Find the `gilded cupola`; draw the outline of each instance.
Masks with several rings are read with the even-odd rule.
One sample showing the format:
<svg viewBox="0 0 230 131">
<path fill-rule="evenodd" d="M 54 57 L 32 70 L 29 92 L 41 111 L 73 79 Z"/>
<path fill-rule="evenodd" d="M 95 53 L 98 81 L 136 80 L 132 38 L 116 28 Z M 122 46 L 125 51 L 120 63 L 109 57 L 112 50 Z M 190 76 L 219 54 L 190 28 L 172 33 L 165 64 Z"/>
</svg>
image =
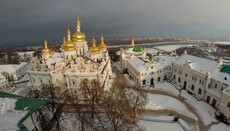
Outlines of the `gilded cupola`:
<svg viewBox="0 0 230 131">
<path fill-rule="evenodd" d="M 78 16 L 76 23 L 76 31 L 72 36 L 72 41 L 77 42 L 86 42 L 86 37 L 84 33 L 82 33 L 80 29 L 81 23 L 79 19 L 79 18 Z"/>
<path fill-rule="evenodd" d="M 104 42 L 103 34 L 101 34 L 101 43 L 99 45 L 99 50 L 104 51 L 106 51 L 107 50 L 106 45 Z"/>
<path fill-rule="evenodd" d="M 134 40 L 133 35 L 132 33 L 131 45 L 132 46 L 134 46 Z"/>
<path fill-rule="evenodd" d="M 70 40 L 72 39 L 69 37 L 71 37 L 71 33 L 68 27 L 67 34 L 67 41 L 65 42 L 64 43 L 65 39 L 64 37 L 63 39 L 64 45 L 62 47 L 63 50 L 66 51 L 72 51 L 76 49 L 76 46 L 74 42 Z"/>
<path fill-rule="evenodd" d="M 42 51 L 42 55 L 50 55 L 51 54 L 51 50 L 48 48 L 46 39 L 45 38 L 44 45 L 44 49 Z"/>
<path fill-rule="evenodd" d="M 89 51 L 91 55 L 95 54 L 99 54 L 99 49 L 97 48 L 95 43 L 96 43 L 94 36 L 93 37 L 92 42 L 92 46 Z"/>
</svg>

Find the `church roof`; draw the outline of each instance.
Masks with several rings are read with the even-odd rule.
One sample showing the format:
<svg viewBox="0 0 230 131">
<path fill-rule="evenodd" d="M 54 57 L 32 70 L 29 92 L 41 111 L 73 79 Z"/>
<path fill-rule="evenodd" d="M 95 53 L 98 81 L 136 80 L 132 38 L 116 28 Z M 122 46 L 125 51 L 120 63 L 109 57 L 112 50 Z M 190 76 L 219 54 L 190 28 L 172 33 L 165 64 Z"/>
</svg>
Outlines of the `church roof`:
<svg viewBox="0 0 230 131">
<path fill-rule="evenodd" d="M 142 51 L 139 47 L 135 46 L 134 47 L 132 51 L 135 52 L 142 52 Z"/>
</svg>

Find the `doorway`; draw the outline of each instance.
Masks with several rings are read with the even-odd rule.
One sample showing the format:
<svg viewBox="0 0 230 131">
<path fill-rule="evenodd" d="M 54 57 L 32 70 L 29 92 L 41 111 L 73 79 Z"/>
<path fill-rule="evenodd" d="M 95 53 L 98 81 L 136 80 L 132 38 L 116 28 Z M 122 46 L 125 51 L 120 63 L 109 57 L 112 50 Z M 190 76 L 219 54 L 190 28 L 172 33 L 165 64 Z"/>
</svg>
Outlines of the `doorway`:
<svg viewBox="0 0 230 131">
<path fill-rule="evenodd" d="M 154 79 L 152 77 L 150 84 L 151 82 L 151 85 L 154 85 Z"/>
<path fill-rule="evenodd" d="M 213 107 L 215 107 L 216 103 L 216 101 L 217 100 L 213 99 L 212 104 Z"/>
<path fill-rule="evenodd" d="M 206 101 L 208 104 L 210 101 L 210 96 L 207 96 Z"/>
<path fill-rule="evenodd" d="M 184 82 L 183 89 L 186 89 L 187 82 L 185 80 Z"/>
</svg>

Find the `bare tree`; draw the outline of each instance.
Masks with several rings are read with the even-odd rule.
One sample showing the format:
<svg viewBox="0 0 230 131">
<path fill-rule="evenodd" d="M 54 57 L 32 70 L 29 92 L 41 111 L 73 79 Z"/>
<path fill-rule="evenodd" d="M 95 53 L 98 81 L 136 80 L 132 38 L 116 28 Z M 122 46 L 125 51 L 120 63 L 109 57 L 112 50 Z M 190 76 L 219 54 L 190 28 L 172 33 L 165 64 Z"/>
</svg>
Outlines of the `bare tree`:
<svg viewBox="0 0 230 131">
<path fill-rule="evenodd" d="M 136 111 L 139 109 L 143 109 L 147 103 L 147 94 L 145 92 L 141 92 L 136 90 L 130 89 L 126 89 L 125 92 L 127 100 L 129 104 L 133 111 L 135 117 L 136 115 Z"/>
<path fill-rule="evenodd" d="M 47 101 L 42 107 L 40 107 L 36 112 L 34 116 L 33 114 L 34 122 L 37 130 L 38 129 L 46 131 L 44 130 L 55 130 L 59 131 L 66 127 L 60 124 L 60 122 L 64 119 L 62 113 L 63 115 L 63 110 L 64 104 L 62 104 L 69 100 L 65 99 L 68 98 L 69 98 L 65 92 L 63 93 L 61 92 L 59 87 L 50 86 L 46 85 L 48 86 L 44 86 L 41 90 L 37 90 L 31 93 L 31 97 L 48 100 Z"/>
</svg>

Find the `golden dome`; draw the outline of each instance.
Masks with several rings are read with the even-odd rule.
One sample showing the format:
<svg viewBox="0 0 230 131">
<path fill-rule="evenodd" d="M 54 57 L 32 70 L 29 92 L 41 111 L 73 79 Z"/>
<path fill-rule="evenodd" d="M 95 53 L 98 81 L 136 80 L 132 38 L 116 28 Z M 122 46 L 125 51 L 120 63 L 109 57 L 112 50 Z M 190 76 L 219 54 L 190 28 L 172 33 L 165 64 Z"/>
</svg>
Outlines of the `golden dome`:
<svg viewBox="0 0 230 131">
<path fill-rule="evenodd" d="M 62 47 L 63 50 L 66 51 L 72 51 L 76 49 L 76 46 L 74 42 L 72 40 L 71 42 L 70 36 L 71 38 L 71 33 L 68 27 L 67 36 L 67 41 L 64 43 L 63 43 L 64 45 Z M 63 41 L 64 42 L 65 37 L 64 39 L 63 37 Z"/>
<path fill-rule="evenodd" d="M 91 55 L 94 54 L 99 54 L 99 50 L 96 46 L 95 44 L 96 42 L 94 36 L 93 37 L 92 42 L 92 46 L 89 51 Z"/>
<path fill-rule="evenodd" d="M 85 34 L 80 31 L 80 27 L 81 23 L 79 19 L 79 18 L 78 16 L 76 23 L 76 31 L 72 36 L 72 41 L 77 42 L 86 42 L 86 38 Z"/>
<path fill-rule="evenodd" d="M 107 50 L 106 45 L 104 42 L 103 34 L 101 34 L 101 43 L 99 45 L 99 50 L 106 51 Z"/>
<path fill-rule="evenodd" d="M 120 51 L 124 52 L 124 50 L 121 46 Z"/>
<path fill-rule="evenodd" d="M 131 43 L 134 43 L 133 35 L 132 33 L 132 38 Z"/>
<path fill-rule="evenodd" d="M 42 51 L 42 55 L 50 55 L 51 54 L 51 50 L 47 47 L 47 42 L 45 38 L 44 45 L 44 49 Z"/>
</svg>

